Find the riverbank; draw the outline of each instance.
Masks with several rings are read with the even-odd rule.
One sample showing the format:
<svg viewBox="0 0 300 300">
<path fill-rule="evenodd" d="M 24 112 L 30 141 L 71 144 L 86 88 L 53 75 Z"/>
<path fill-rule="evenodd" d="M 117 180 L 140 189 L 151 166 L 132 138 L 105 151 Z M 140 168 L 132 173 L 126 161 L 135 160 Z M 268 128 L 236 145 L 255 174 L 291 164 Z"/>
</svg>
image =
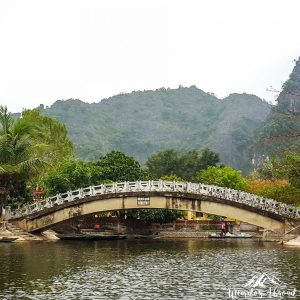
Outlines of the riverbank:
<svg viewBox="0 0 300 300">
<path fill-rule="evenodd" d="M 204 225 L 194 221 L 188 221 L 186 222 L 176 222 L 168 224 L 147 224 L 146 229 L 141 226 L 135 231 L 133 230 L 126 230 L 126 226 L 118 224 L 104 224 L 106 225 L 110 225 L 115 231 L 128 236 L 128 239 L 175 239 L 181 238 L 190 239 L 208 239 L 211 233 L 218 232 L 217 224 L 205 223 Z M 234 233 L 238 233 L 245 232 L 251 235 L 255 239 L 266 242 L 282 242 L 288 245 L 299 246 L 299 236 L 290 234 L 283 237 L 281 234 L 257 229 L 257 228 L 247 224 L 242 224 L 234 227 Z M 17 238 L 16 242 L 29 241 L 36 241 L 59 240 L 59 239 L 56 235 L 56 231 L 50 230 L 37 234 L 28 233 L 17 227 L 12 224 L 6 222 L 5 224 L 1 223 L 0 233 L 0 237 L 6 237 Z M 66 229 L 66 227 L 62 226 L 58 229 Z"/>
<path fill-rule="evenodd" d="M 289 246 L 300 247 L 300 236 L 297 237 L 293 239 L 288 241 L 289 242 L 284 243 L 284 245 Z"/>
<path fill-rule="evenodd" d="M 1 222 L 0 227 L 0 237 L 5 237 L 16 238 L 18 239 L 14 242 L 31 241 L 39 241 L 48 240 L 59 239 L 55 236 L 55 232 L 51 230 L 46 231 L 42 233 L 36 234 L 29 233 L 19 228 L 14 225 L 7 222 Z"/>
<path fill-rule="evenodd" d="M 153 235 L 129 234 L 128 239 L 144 240 L 151 239 L 188 239 L 209 239 L 209 235 L 213 232 L 209 231 L 160 231 Z M 48 230 L 40 234 L 32 234 L 21 232 L 17 234 L 16 233 L 6 229 L 0 231 L 0 237 L 4 237 L 17 238 L 16 242 L 33 241 L 42 241 L 59 240 L 56 234 L 53 230 Z M 300 236 L 285 236 L 284 239 L 274 232 L 273 235 L 269 233 L 269 235 L 265 238 L 258 234 L 253 234 L 252 239 L 261 241 L 266 242 L 272 242 L 276 243 L 281 242 L 288 246 L 295 246 L 300 247 Z"/>
</svg>

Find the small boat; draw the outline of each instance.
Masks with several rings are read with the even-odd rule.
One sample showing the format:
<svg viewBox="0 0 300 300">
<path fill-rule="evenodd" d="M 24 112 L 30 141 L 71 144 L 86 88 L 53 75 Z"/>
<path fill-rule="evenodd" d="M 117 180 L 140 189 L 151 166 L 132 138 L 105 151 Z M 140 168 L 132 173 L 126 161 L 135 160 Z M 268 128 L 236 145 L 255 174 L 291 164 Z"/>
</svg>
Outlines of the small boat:
<svg viewBox="0 0 300 300">
<path fill-rule="evenodd" d="M 56 236 L 62 240 L 90 240 L 94 241 L 103 240 L 117 240 L 126 239 L 127 237 L 127 235 L 123 235 L 113 234 L 109 235 L 95 234 L 56 234 Z"/>
<path fill-rule="evenodd" d="M 7 242 L 5 243 L 9 242 L 13 242 L 19 238 L 5 237 L 0 237 L 0 242 Z"/>
<path fill-rule="evenodd" d="M 252 235 L 251 235 L 247 233 L 240 233 L 236 235 L 228 233 L 224 234 L 226 235 L 222 235 L 219 233 L 213 233 L 209 235 L 209 238 L 218 238 L 222 239 L 227 238 L 252 238 Z"/>
</svg>

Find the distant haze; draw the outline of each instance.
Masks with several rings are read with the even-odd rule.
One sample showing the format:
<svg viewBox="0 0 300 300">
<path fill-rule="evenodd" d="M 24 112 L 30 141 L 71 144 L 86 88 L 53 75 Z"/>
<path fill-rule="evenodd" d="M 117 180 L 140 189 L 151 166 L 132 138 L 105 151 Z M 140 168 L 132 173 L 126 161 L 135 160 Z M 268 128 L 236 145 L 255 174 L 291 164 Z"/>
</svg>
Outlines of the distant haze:
<svg viewBox="0 0 300 300">
<path fill-rule="evenodd" d="M 50 105 L 57 99 L 78 98 L 87 102 L 96 102 L 113 95 L 134 90 L 155 89 L 163 86 L 174 88 L 179 85 L 188 86 L 195 85 L 206 92 L 214 92 L 220 99 L 233 92 L 254 94 L 269 101 L 274 101 L 274 93 L 265 91 L 270 85 L 279 90 L 293 68 L 293 59 L 297 59 L 300 55 L 299 22 L 300 1 L 296 0 L 226 0 L 180 0 L 153 0 L 149 1 L 131 0 L 88 1 L 66 0 L 62 1 L 56 0 L 0 0 L 0 104 L 8 106 L 9 110 L 15 112 L 25 108 L 33 108 L 42 103 Z"/>
</svg>

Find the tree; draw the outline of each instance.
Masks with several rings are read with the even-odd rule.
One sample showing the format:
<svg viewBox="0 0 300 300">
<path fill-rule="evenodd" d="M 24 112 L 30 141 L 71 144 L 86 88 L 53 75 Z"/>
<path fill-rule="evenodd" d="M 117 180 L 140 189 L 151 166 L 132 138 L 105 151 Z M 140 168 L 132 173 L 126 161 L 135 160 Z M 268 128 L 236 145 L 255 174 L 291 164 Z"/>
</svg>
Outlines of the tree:
<svg viewBox="0 0 300 300">
<path fill-rule="evenodd" d="M 215 166 L 219 163 L 220 159 L 219 158 L 219 154 L 213 151 L 208 148 L 206 148 L 201 151 L 200 160 L 200 169 L 204 170 L 208 168 L 210 166 Z"/>
<path fill-rule="evenodd" d="M 101 167 L 95 165 L 94 163 L 81 161 L 74 159 L 70 159 L 72 160 L 64 161 L 51 170 L 40 182 L 40 184 L 45 190 L 48 195 L 53 195 L 58 193 L 62 193 L 67 191 L 85 187 L 92 185 L 96 185 L 102 183 L 103 171 Z"/>
<path fill-rule="evenodd" d="M 300 189 L 300 154 L 298 153 L 287 153 L 283 161 L 282 173 L 287 176 L 288 179 L 292 186 L 293 186 Z"/>
<path fill-rule="evenodd" d="M 41 115 L 40 111 L 37 109 L 32 110 L 26 110 L 22 112 L 22 121 L 32 127 L 31 138 L 34 142 L 36 151 L 38 156 L 43 157 L 49 164 L 54 165 L 62 160 L 74 155 L 73 150 L 73 144 L 69 138 L 68 135 L 66 126 L 51 118 L 46 116 Z"/>
<path fill-rule="evenodd" d="M 246 180 L 242 175 L 241 171 L 235 170 L 231 167 L 230 166 L 220 167 L 213 167 L 209 166 L 207 170 L 200 171 L 197 177 L 198 181 L 202 183 L 216 185 L 239 190 L 243 190 L 245 187 L 247 182 Z"/>
<path fill-rule="evenodd" d="M 200 151 L 192 150 L 185 153 L 181 154 L 174 150 L 165 150 L 157 153 L 149 157 L 148 161 L 146 162 L 149 172 L 153 178 L 160 178 L 163 176 L 169 176 L 176 175 L 187 181 L 194 181 L 196 178 L 196 174 L 201 170 L 205 169 L 209 166 L 215 166 L 219 161 L 219 155 L 207 148 Z"/>
<path fill-rule="evenodd" d="M 254 194 L 260 195 L 264 197 L 274 199 L 281 202 L 290 204 L 299 205 L 300 203 L 300 189 L 298 189 L 292 185 L 286 180 L 282 179 L 276 179 L 271 180 L 265 179 L 254 179 L 249 181 L 245 189 L 247 191 Z"/>
<path fill-rule="evenodd" d="M 114 151 L 102 157 L 96 162 L 85 162 L 73 158 L 62 162 L 50 170 L 47 175 L 43 177 L 40 183 L 45 189 L 49 195 L 66 192 L 66 191 L 103 183 L 119 182 L 124 181 L 133 181 L 147 179 L 147 174 L 142 169 L 138 162 L 131 157 L 125 155 L 124 153 Z"/>
<path fill-rule="evenodd" d="M 45 170 L 52 166 L 62 159 L 68 154 L 72 154 L 72 144 L 67 135 L 65 126 L 50 118 L 41 116 L 37 110 L 29 111 L 24 111 L 21 118 L 16 119 L 8 112 L 6 107 L 0 106 L 0 186 L 5 189 L 10 204 L 22 203 L 30 199 L 28 191 L 28 182 L 32 180 L 45 172 Z"/>
<path fill-rule="evenodd" d="M 124 153 L 117 151 L 113 151 L 100 158 L 96 165 L 102 168 L 102 180 L 110 180 L 115 182 L 132 181 L 148 179 L 146 172 L 142 169 L 139 163 L 133 157 L 125 155 Z"/>
<path fill-rule="evenodd" d="M 146 164 L 149 173 L 153 178 L 157 179 L 167 175 L 174 175 L 178 171 L 179 161 L 179 155 L 176 151 L 172 149 L 168 149 L 168 150 L 161 151 L 157 153 L 150 156 L 147 161 Z"/>
<path fill-rule="evenodd" d="M 6 107 L 0 106 L 0 185 L 6 192 L 7 197 L 10 201 L 9 205 L 14 202 L 17 198 L 22 202 L 25 201 L 28 195 L 26 188 L 26 181 L 36 172 L 45 165 L 45 161 L 37 155 L 36 148 L 31 135 L 33 129 L 32 125 L 20 119 L 15 120 L 8 111 Z M 6 199 L 2 203 L 3 206 L 5 203 Z"/>
<path fill-rule="evenodd" d="M 167 176 L 163 176 L 159 179 L 166 181 L 171 181 L 182 182 L 185 180 L 180 177 L 176 175 L 165 175 Z"/>
<path fill-rule="evenodd" d="M 194 181 L 196 179 L 196 175 L 200 170 L 204 170 L 208 168 L 210 166 L 216 166 L 216 165 L 219 161 L 219 155 L 213 151 L 207 148 L 206 148 L 199 152 L 194 150 L 193 150 L 181 155 L 181 156 L 179 160 L 179 169 L 177 174 L 186 180 L 190 181 Z"/>
<path fill-rule="evenodd" d="M 282 157 L 275 157 L 271 160 L 264 163 L 260 169 L 256 173 L 248 182 L 246 189 L 249 192 L 256 194 L 261 195 L 265 197 L 275 199 L 281 202 L 292 204 L 300 205 L 300 155 L 296 153 L 288 152 Z"/>
<path fill-rule="evenodd" d="M 275 157 L 271 160 L 264 163 L 260 169 L 258 169 L 259 179 L 268 179 L 272 180 L 281 179 L 287 179 L 291 185 L 296 188 L 300 188 L 300 154 L 291 152 L 287 152 L 283 157 Z"/>
<path fill-rule="evenodd" d="M 184 212 L 180 211 L 164 209 L 140 209 L 138 210 L 132 211 L 128 211 L 127 214 L 130 217 L 140 219 L 148 223 L 159 223 L 161 224 L 166 223 L 177 220 L 179 218 L 183 218 L 185 214 Z"/>
</svg>

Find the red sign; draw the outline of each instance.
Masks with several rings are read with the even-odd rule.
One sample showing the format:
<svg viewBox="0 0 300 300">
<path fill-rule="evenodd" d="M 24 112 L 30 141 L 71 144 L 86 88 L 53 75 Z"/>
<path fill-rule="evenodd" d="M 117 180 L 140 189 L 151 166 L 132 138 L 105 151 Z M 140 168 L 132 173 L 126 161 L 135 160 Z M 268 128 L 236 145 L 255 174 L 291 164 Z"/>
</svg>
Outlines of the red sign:
<svg viewBox="0 0 300 300">
<path fill-rule="evenodd" d="M 44 192 L 45 191 L 41 188 L 38 188 L 38 187 L 32 192 L 33 196 L 34 194 L 33 201 L 40 201 L 42 199 L 42 195 Z"/>
</svg>

